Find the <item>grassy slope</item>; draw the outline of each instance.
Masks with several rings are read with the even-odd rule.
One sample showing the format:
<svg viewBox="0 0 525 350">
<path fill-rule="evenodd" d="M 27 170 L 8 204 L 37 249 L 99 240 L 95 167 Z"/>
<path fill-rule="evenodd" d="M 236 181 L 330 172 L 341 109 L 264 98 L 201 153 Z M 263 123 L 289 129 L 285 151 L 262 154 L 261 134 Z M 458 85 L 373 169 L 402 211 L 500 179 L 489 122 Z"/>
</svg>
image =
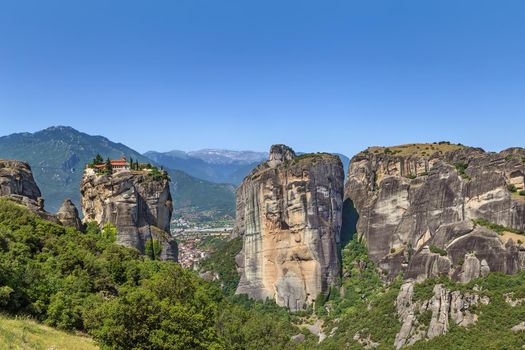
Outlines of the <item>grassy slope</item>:
<svg viewBox="0 0 525 350">
<path fill-rule="evenodd" d="M 100 348 L 89 338 L 60 331 L 40 324 L 30 319 L 22 318 L 16 319 L 0 316 L 0 350 L 21 350 L 23 349 L 46 350 L 51 348 L 59 350 L 63 349 L 72 350 L 95 350 Z"/>
<path fill-rule="evenodd" d="M 439 152 L 444 153 L 455 150 L 466 148 L 465 146 L 459 144 L 441 143 L 420 143 L 416 144 L 408 144 L 395 146 L 383 147 L 370 147 L 366 150 L 371 153 L 385 153 L 385 149 L 388 153 L 393 154 L 401 156 L 411 156 L 409 155 L 419 156 L 430 155 Z"/>
</svg>

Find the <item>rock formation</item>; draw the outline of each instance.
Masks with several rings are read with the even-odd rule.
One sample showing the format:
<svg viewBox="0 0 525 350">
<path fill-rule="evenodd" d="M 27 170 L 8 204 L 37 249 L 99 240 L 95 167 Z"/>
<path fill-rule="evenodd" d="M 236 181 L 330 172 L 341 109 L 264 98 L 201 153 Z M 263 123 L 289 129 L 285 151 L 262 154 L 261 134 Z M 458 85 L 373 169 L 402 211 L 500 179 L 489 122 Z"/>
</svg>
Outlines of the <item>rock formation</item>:
<svg viewBox="0 0 525 350">
<path fill-rule="evenodd" d="M 514 273 L 525 266 L 525 249 L 512 232 L 525 231 L 525 196 L 518 195 L 525 187 L 525 149 L 513 148 L 497 153 L 487 153 L 480 149 L 446 143 L 407 145 L 388 148 L 372 147 L 352 158 L 345 190 L 345 201 L 351 201 L 359 216 L 357 231 L 366 241 L 371 258 L 377 262 L 389 279 L 404 271 L 406 278 L 422 279 L 440 274 L 444 274 L 465 282 L 493 271 Z M 494 231 L 494 225 L 499 225 L 499 234 Z"/>
<path fill-rule="evenodd" d="M 66 199 L 56 215 L 57 219 L 61 222 L 62 225 L 72 227 L 79 231 L 83 231 L 83 225 L 79 217 L 79 214 L 77 209 L 73 202 L 69 199 Z"/>
<path fill-rule="evenodd" d="M 150 245 L 160 244 L 161 249 L 160 258 L 166 260 L 177 260 L 177 248 L 176 243 L 170 232 L 170 223 L 172 211 L 172 200 L 169 187 L 169 181 L 165 179 L 156 179 L 146 171 L 119 171 L 110 176 L 95 173 L 92 169 L 86 169 L 81 184 L 81 205 L 84 217 L 84 223 L 95 221 L 102 227 L 107 223 L 112 223 L 117 229 L 117 243 L 135 248 L 144 254 L 148 240 Z"/>
<path fill-rule="evenodd" d="M 423 339 L 430 339 L 447 333 L 449 329 L 449 320 L 460 326 L 467 327 L 477 322 L 478 317 L 472 310 L 480 304 L 487 305 L 491 300 L 486 296 L 481 296 L 477 293 L 466 293 L 464 294 L 459 291 L 450 291 L 441 284 L 436 284 L 433 289 L 433 296 L 428 300 L 414 301 L 414 282 L 412 281 L 402 285 L 396 301 L 396 307 L 399 319 L 402 324 L 401 328 L 395 339 L 394 348 L 399 349 L 404 346 L 413 344 L 417 341 Z"/>
<path fill-rule="evenodd" d="M 29 208 L 32 212 L 49 221 L 59 223 L 56 217 L 44 210 L 44 201 L 41 197 L 41 192 L 35 181 L 30 167 L 27 163 L 15 160 L 0 160 L 0 197 L 7 197 L 12 200 Z"/>
<path fill-rule="evenodd" d="M 12 160 L 0 160 L 0 196 L 9 196 L 13 195 L 26 197 L 37 202 L 41 196 L 41 193 L 35 181 L 29 164 L 20 161 Z"/>
<path fill-rule="evenodd" d="M 236 259 L 240 275 L 240 281 L 236 292 L 258 299 L 272 298 L 280 305 L 294 311 L 302 308 L 313 301 L 319 293 L 327 293 L 329 286 L 335 283 L 340 273 L 340 267 L 337 249 L 340 236 L 344 173 L 339 157 L 328 154 L 308 154 L 297 156 L 291 148 L 283 145 L 273 145 L 270 151 L 269 161 L 262 163 L 247 176 L 237 190 L 236 224 L 233 233 L 243 237 L 243 247 Z"/>
</svg>

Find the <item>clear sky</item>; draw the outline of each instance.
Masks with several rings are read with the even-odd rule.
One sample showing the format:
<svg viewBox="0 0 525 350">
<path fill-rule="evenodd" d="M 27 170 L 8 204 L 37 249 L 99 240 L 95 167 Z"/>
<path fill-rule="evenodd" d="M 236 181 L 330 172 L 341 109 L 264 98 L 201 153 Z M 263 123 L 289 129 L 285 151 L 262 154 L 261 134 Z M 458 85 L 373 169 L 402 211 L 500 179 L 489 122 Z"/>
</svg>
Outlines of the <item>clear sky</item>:
<svg viewBox="0 0 525 350">
<path fill-rule="evenodd" d="M 140 151 L 177 149 L 222 148 L 241 150 L 267 150 L 272 143 L 286 143 L 301 151 L 335 151 L 351 155 L 368 146 L 446 140 L 498 150 L 514 145 L 525 147 L 525 0 L 453 0 L 269 1 L 194 0 L 142 1 L 2 0 L 0 4 L 0 135 L 24 131 L 36 131 L 52 125 L 68 125 L 91 134 L 100 134 Z"/>
</svg>

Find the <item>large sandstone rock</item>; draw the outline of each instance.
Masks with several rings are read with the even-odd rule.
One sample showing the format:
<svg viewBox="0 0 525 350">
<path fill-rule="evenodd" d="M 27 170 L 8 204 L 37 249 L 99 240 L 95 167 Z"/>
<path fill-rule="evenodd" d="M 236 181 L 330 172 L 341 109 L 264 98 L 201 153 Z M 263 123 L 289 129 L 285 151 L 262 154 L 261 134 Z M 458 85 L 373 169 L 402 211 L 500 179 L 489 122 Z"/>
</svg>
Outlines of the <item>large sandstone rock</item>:
<svg viewBox="0 0 525 350">
<path fill-rule="evenodd" d="M 162 248 L 160 255 L 160 259 L 177 260 L 177 248 L 176 243 L 170 232 L 170 223 L 172 211 L 172 200 L 169 187 L 169 180 L 156 180 L 146 172 L 140 171 L 118 171 L 111 176 L 95 174 L 91 169 L 86 169 L 81 184 L 81 204 L 85 223 L 92 221 L 97 222 L 101 227 L 108 222 L 116 226 L 117 230 L 117 243 L 135 248 L 144 254 L 147 241 L 156 241 L 160 243 Z"/>
<path fill-rule="evenodd" d="M 474 220 L 480 219 L 517 230 L 525 231 L 525 198 L 508 190 L 513 186 L 519 191 L 525 188 L 525 149 L 514 148 L 498 153 L 487 153 L 480 149 L 454 145 L 423 144 L 384 148 L 372 147 L 352 158 L 345 190 L 345 200 L 352 201 L 358 213 L 357 232 L 366 240 L 370 256 L 386 274 L 388 280 L 403 271 L 407 278 L 423 279 L 440 274 L 444 274 L 465 282 L 493 271 L 513 274 L 524 266 L 524 249 L 511 240 L 506 243 L 500 236 L 489 229 L 475 224 Z"/>
<path fill-rule="evenodd" d="M 340 273 L 340 265 L 337 251 L 342 217 L 343 182 L 344 178 L 342 164 L 338 157 L 327 154 L 311 154 L 296 156 L 292 149 L 283 145 L 276 145 L 271 148 L 269 161 L 261 164 L 247 176 L 237 190 L 237 214 L 234 234 L 243 238 L 243 249 L 236 258 L 241 278 L 236 292 L 258 299 L 272 298 L 280 305 L 296 311 L 313 302 L 319 293 L 327 293 L 330 285 L 335 284 Z"/>
</svg>

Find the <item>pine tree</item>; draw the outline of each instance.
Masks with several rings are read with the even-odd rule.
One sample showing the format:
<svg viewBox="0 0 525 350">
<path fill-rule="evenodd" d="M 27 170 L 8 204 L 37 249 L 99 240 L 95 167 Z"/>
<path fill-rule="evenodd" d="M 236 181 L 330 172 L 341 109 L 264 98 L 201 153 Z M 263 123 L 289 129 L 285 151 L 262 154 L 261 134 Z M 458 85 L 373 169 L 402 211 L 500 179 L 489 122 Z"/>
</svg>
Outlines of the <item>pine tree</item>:
<svg viewBox="0 0 525 350">
<path fill-rule="evenodd" d="M 94 160 L 94 164 L 102 164 L 104 161 L 101 155 L 99 154 L 97 154 Z"/>
<path fill-rule="evenodd" d="M 105 164 L 105 170 L 107 174 L 108 175 L 112 175 L 113 171 L 113 170 L 110 159 L 108 157 L 107 160 Z"/>
</svg>

